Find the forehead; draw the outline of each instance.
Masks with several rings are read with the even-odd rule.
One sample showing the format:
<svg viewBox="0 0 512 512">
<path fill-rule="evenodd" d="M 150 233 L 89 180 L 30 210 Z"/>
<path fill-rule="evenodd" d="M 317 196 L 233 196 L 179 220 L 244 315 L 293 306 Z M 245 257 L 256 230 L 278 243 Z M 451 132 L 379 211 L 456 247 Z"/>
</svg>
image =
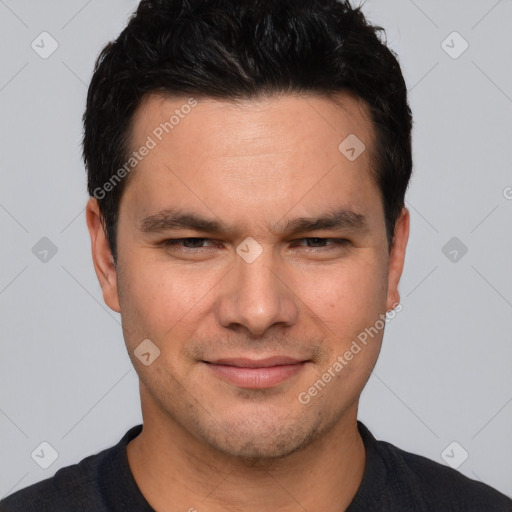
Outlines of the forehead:
<svg viewBox="0 0 512 512">
<path fill-rule="evenodd" d="M 229 151 L 223 151 L 231 156 L 235 148 L 245 152 L 250 147 L 266 149 L 309 140 L 316 145 L 318 138 L 327 133 L 336 139 L 352 132 L 369 144 L 374 135 L 369 107 L 363 100 L 348 93 L 340 93 L 331 97 L 308 94 L 281 94 L 263 98 L 235 100 L 218 100 L 206 97 L 176 96 L 157 94 L 149 94 L 143 98 L 133 118 L 130 140 L 134 149 L 145 141 L 147 136 L 152 136 L 161 146 L 175 139 L 183 139 L 180 134 L 185 135 L 192 131 L 200 138 L 198 142 L 202 144 L 213 143 L 219 152 L 229 146 Z M 285 139 L 274 139 L 275 134 L 282 134 Z M 229 141 L 222 140 L 229 134 Z"/>
<path fill-rule="evenodd" d="M 284 95 L 255 100 L 223 101 L 206 98 L 175 97 L 150 95 L 145 98 L 132 120 L 131 147 L 134 152 L 149 145 L 153 148 L 138 163 L 125 193 L 132 207 L 145 216 L 165 208 L 195 204 L 199 210 L 233 215 L 268 216 L 280 218 L 293 207 L 299 214 L 307 214 L 312 208 L 318 210 L 325 206 L 335 209 L 342 203 L 362 211 L 380 197 L 373 178 L 371 151 L 374 136 L 368 108 L 364 102 L 349 95 L 339 95 L 335 100 L 313 95 Z"/>
</svg>

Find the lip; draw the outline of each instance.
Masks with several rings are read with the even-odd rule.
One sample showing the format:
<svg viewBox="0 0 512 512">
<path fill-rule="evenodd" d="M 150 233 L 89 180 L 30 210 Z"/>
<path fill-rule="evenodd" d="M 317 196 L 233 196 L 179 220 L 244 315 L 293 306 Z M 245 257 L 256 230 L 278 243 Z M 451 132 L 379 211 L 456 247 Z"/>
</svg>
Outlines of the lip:
<svg viewBox="0 0 512 512">
<path fill-rule="evenodd" d="M 203 361 L 208 369 L 218 377 L 230 383 L 242 388 L 251 389 L 267 389 L 276 386 L 299 373 L 304 367 L 307 361 L 292 358 L 284 356 L 275 356 L 259 360 L 246 358 L 224 358 L 211 361 Z"/>
</svg>

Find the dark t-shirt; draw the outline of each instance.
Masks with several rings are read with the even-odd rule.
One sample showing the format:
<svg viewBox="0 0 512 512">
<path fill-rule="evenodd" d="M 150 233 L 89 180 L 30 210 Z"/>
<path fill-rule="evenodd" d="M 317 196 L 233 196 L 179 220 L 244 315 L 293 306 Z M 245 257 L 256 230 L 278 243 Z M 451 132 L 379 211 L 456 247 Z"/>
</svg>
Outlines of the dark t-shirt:
<svg viewBox="0 0 512 512">
<path fill-rule="evenodd" d="M 453 469 L 420 456 L 406 452 L 388 443 L 377 440 L 362 423 L 358 421 L 358 427 L 365 445 L 367 457 L 363 480 L 352 502 L 346 512 L 410 512 L 423 511 L 448 512 L 452 511 L 477 512 L 512 512 L 512 500 L 487 485 L 471 480 Z M 129 429 L 117 445 L 84 459 L 79 463 L 58 470 L 54 476 L 16 492 L 0 502 L 0 512 L 68 512 L 73 511 L 108 512 L 154 512 L 138 488 L 129 468 L 126 449 L 127 443 L 141 432 L 142 424 Z"/>
</svg>

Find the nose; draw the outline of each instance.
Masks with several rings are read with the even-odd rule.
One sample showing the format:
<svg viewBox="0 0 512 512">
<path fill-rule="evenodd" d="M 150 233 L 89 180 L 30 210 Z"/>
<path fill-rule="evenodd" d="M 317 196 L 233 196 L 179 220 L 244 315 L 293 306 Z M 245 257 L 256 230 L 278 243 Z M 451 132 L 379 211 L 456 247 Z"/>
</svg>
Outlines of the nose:
<svg viewBox="0 0 512 512">
<path fill-rule="evenodd" d="M 261 336 L 270 328 L 279 325 L 283 327 L 289 327 L 295 324 L 298 318 L 298 299 L 289 283 L 280 263 L 276 261 L 270 250 L 264 250 L 262 254 L 250 264 L 237 256 L 233 270 L 229 272 L 223 282 L 223 288 L 218 300 L 216 311 L 218 323 L 226 328 L 238 329 L 243 325 L 253 336 Z"/>
</svg>

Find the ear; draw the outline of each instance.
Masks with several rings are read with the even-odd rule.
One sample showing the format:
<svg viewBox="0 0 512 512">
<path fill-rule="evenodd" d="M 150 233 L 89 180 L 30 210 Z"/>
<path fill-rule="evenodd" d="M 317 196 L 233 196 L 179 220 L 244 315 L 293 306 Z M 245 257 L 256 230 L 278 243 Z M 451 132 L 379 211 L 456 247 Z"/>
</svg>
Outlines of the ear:
<svg viewBox="0 0 512 512">
<path fill-rule="evenodd" d="M 389 257 L 388 289 L 386 307 L 387 312 L 393 309 L 400 303 L 400 295 L 398 289 L 398 285 L 402 274 L 406 250 L 409 234 L 410 215 L 408 210 L 404 207 L 395 225 L 395 231 Z"/>
<path fill-rule="evenodd" d="M 119 313 L 121 312 L 120 308 L 117 285 L 117 272 L 109 245 L 103 227 L 98 202 L 96 198 L 90 198 L 86 207 L 86 220 L 91 239 L 91 245 L 92 255 L 95 271 L 102 290 L 105 303 L 113 310 Z"/>
</svg>

